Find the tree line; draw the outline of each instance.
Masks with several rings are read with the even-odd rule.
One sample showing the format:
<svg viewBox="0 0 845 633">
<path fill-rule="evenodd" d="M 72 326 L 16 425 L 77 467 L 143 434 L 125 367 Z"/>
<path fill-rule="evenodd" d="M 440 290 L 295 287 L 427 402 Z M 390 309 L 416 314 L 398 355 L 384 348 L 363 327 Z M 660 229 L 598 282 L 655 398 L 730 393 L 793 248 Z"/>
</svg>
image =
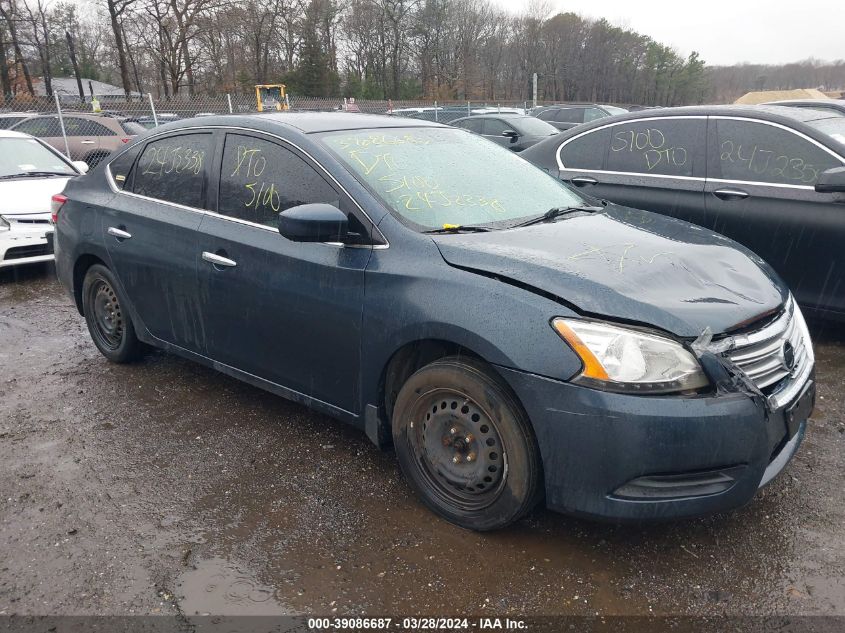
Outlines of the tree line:
<svg viewBox="0 0 845 633">
<path fill-rule="evenodd" d="M 160 98 L 250 91 L 255 84 L 285 83 L 292 94 L 320 97 L 352 96 L 365 99 L 514 100 L 530 100 L 532 75 L 538 74 L 538 100 L 547 101 L 569 100 L 666 105 L 698 103 L 729 92 L 748 77 L 708 68 L 695 51 L 687 57 L 641 33 L 570 13 L 553 13 L 543 0 L 535 0 L 523 14 L 511 14 L 484 0 L 121 0 L 88 0 L 83 4 L 59 0 L 0 0 L 0 87 L 5 95 L 34 94 L 34 82 L 42 82 L 45 93 L 52 94 L 52 77 L 80 76 L 119 85 L 127 95 L 150 92 Z"/>
</svg>

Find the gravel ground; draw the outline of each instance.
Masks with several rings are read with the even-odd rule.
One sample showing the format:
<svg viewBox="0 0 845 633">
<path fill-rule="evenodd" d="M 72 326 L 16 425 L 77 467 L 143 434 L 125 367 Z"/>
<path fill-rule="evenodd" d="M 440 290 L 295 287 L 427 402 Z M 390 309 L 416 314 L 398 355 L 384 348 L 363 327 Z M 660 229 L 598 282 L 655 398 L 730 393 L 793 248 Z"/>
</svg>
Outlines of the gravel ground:
<svg viewBox="0 0 845 633">
<path fill-rule="evenodd" d="M 439 614 L 782 614 L 845 615 L 845 522 L 844 329 L 813 324 L 818 360 L 819 402 L 803 448 L 785 473 L 741 511 L 692 521 L 646 526 L 618 526 L 590 523 L 539 510 L 510 530 L 482 535 L 461 530 L 434 517 L 417 502 L 402 479 L 392 454 L 379 452 L 362 435 L 340 423 L 180 358 L 155 351 L 129 367 L 110 364 L 97 353 L 78 314 L 47 266 L 0 273 L 0 561 L 0 614 L 192 614 L 196 613 Z"/>
</svg>

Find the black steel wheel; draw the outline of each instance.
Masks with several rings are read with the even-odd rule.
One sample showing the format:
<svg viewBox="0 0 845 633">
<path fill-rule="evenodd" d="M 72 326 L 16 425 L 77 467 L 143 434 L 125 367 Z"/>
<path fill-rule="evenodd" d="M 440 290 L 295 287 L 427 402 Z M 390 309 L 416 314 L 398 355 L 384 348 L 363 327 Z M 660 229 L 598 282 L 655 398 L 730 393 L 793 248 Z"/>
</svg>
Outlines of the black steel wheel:
<svg viewBox="0 0 845 633">
<path fill-rule="evenodd" d="M 508 389 L 481 362 L 454 357 L 437 360 L 416 372 L 400 390 L 393 414 L 394 443 L 403 473 L 426 504 L 449 521 L 470 529 L 489 530 L 503 527 L 521 518 L 537 501 L 540 485 L 540 462 L 536 442 L 525 414 Z"/>
<path fill-rule="evenodd" d="M 117 285 L 110 271 L 104 266 L 97 264 L 89 268 L 84 279 L 82 296 L 83 302 L 83 311 L 91 338 L 101 353 L 113 362 L 127 362 L 137 357 L 141 345 L 137 338 L 132 321 L 117 290 Z"/>
</svg>

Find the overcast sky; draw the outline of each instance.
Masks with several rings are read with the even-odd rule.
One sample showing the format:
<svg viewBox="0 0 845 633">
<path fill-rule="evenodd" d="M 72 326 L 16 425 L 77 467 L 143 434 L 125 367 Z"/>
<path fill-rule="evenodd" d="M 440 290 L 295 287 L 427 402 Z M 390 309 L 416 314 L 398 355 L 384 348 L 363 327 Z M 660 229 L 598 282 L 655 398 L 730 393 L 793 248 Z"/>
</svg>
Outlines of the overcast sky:
<svg viewBox="0 0 845 633">
<path fill-rule="evenodd" d="M 708 64 L 717 65 L 745 62 L 776 64 L 802 60 L 812 57 L 824 60 L 845 59 L 845 0 L 801 0 L 797 2 L 781 0 L 581 0 L 547 0 L 556 11 L 570 11 L 591 17 L 604 17 L 617 26 L 628 27 L 675 48 L 684 55 L 696 49 Z M 520 12 L 531 0 L 492 0 L 497 4 L 513 12 Z"/>
</svg>

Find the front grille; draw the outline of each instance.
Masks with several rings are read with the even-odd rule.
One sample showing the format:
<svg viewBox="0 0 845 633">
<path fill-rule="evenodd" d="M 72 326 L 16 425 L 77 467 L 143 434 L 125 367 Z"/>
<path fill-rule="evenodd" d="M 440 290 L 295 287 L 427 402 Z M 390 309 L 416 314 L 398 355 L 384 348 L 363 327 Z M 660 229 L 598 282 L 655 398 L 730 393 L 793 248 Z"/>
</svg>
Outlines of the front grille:
<svg viewBox="0 0 845 633">
<path fill-rule="evenodd" d="M 7 260 L 13 260 L 53 254 L 50 244 L 37 244 L 28 246 L 14 247 L 7 250 L 4 259 Z"/>
<path fill-rule="evenodd" d="M 23 219 L 13 219 L 13 221 L 19 224 L 50 224 L 50 219 L 35 219 L 25 218 Z"/>
<path fill-rule="evenodd" d="M 802 316 L 791 298 L 783 313 L 765 327 L 747 334 L 733 336 L 732 346 L 726 353 L 733 363 L 764 393 L 769 394 L 778 390 L 781 383 L 791 376 L 801 376 L 813 360 L 811 344 Z"/>
</svg>

